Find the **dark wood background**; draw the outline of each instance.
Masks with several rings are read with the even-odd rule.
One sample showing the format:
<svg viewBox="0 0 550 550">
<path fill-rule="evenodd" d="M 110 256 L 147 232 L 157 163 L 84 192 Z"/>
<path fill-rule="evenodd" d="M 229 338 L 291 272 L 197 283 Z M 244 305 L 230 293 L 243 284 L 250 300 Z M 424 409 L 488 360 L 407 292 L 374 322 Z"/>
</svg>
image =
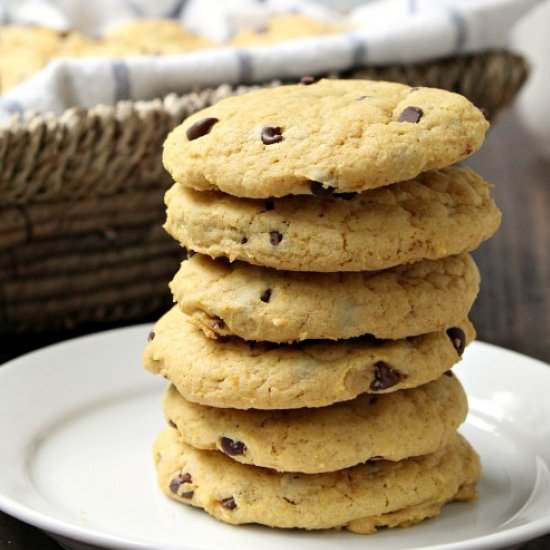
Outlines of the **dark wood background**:
<svg viewBox="0 0 550 550">
<path fill-rule="evenodd" d="M 492 128 L 484 148 L 468 163 L 495 184 L 494 195 L 504 214 L 503 224 L 498 234 L 475 253 L 482 275 L 482 291 L 472 314 L 479 338 L 550 362 L 550 163 L 537 158 L 533 144 L 520 126 L 514 112 L 503 113 Z M 0 550 L 59 550 L 58 546 L 40 532 L 0 513 Z M 45 335 L 31 339 L 25 337 L 9 339 L 0 345 L 0 362 L 30 350 L 76 334 L 68 335 Z M 541 550 L 550 548 L 550 536 L 526 544 L 521 550 Z M 91 326 L 80 329 L 79 334 L 106 327 Z"/>
<path fill-rule="evenodd" d="M 470 165 L 495 184 L 494 196 L 503 213 L 503 223 L 498 233 L 474 254 L 482 274 L 482 290 L 473 312 L 473 320 L 478 330 L 479 339 L 500 345 L 550 362 L 550 162 L 546 162 L 537 157 L 534 145 L 522 129 L 512 112 L 505 114 L 497 121 L 481 151 L 471 160 Z"/>
</svg>

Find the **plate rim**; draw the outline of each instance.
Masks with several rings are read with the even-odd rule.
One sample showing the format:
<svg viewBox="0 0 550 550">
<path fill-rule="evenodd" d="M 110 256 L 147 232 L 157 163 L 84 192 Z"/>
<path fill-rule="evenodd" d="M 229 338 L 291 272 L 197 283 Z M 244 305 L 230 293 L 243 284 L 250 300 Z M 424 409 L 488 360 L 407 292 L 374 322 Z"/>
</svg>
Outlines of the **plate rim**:
<svg viewBox="0 0 550 550">
<path fill-rule="evenodd" d="M 201 550 L 196 546 L 192 546 L 173 543 L 163 543 L 157 544 L 103 532 L 101 530 L 77 525 L 69 521 L 56 518 L 43 512 L 37 511 L 7 496 L 0 492 L 0 511 L 41 530 L 73 541 L 116 550 Z M 534 539 L 550 532 L 550 511 L 547 517 L 540 518 L 525 524 L 506 529 L 500 532 L 483 535 L 462 541 L 420 547 L 416 550 L 482 550 L 509 546 Z M 36 357 L 60 348 L 77 347 L 82 341 L 98 339 L 122 333 L 133 332 L 146 334 L 153 323 L 136 324 L 93 333 L 72 338 L 31 351 L 0 365 L 0 380 L 15 368 L 21 368 Z M 473 347 L 511 355 L 523 361 L 527 360 L 534 368 L 541 369 L 550 374 L 550 365 L 539 359 L 496 345 L 476 340 L 472 343 Z M 2 392 L 0 383 L 0 397 Z"/>
</svg>

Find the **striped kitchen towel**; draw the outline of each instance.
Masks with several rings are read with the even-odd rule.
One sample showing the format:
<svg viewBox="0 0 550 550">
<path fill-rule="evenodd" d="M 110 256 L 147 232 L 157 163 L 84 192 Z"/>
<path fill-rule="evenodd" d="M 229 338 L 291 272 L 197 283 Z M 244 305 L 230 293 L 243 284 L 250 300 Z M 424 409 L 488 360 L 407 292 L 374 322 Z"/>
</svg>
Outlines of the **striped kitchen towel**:
<svg viewBox="0 0 550 550">
<path fill-rule="evenodd" d="M 309 0 L 160 0 L 153 3 L 142 0 L 131 0 L 83 2 L 76 0 L 0 0 L 0 17 L 3 23 L 31 23 L 60 28 L 73 28 L 96 34 L 116 23 L 130 18 L 167 16 L 180 19 L 187 28 L 220 42 L 219 48 L 166 56 L 139 56 L 120 59 L 58 59 L 0 98 L 0 121 L 26 111 L 51 112 L 58 114 L 72 106 L 89 107 L 99 104 L 111 105 L 123 99 L 143 100 L 221 84 L 247 84 L 278 79 L 290 79 L 371 65 L 416 62 L 507 46 L 508 33 L 517 20 L 541 0 L 372 0 L 363 3 L 325 0 L 322 5 Z M 223 45 L 242 22 L 267 20 L 273 13 L 300 12 L 310 16 L 346 23 L 352 30 L 338 34 L 296 39 L 268 46 L 239 48 Z M 342 7 L 349 3 L 356 5 L 342 14 Z"/>
</svg>

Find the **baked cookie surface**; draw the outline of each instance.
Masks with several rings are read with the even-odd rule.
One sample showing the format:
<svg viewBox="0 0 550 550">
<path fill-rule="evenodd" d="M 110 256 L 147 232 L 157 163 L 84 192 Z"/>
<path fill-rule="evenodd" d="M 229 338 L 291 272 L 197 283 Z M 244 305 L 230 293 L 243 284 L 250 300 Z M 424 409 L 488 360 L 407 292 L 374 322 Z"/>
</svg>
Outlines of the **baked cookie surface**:
<svg viewBox="0 0 550 550">
<path fill-rule="evenodd" d="M 301 38 L 339 33 L 348 30 L 347 26 L 332 23 L 299 14 L 276 14 L 269 18 L 265 24 L 258 25 L 254 28 L 248 28 L 242 29 L 232 38 L 231 43 L 234 46 L 264 46 Z"/>
<path fill-rule="evenodd" d="M 348 80 L 322 80 L 309 85 L 299 84 L 257 90 L 241 96 L 228 98 L 191 116 L 171 132 L 164 145 L 163 163 L 176 182 L 197 190 L 219 190 L 238 197 L 259 198 L 280 197 L 291 194 L 324 194 L 362 191 L 413 178 L 425 171 L 439 169 L 463 160 L 481 146 L 488 124 L 481 112 L 464 97 L 447 91 L 429 88 L 412 88 L 403 84 L 352 79 Z"/>
<path fill-rule="evenodd" d="M 347 198 L 289 197 L 265 200 L 242 199 L 216 192 L 197 192 L 176 184 L 166 193 L 167 215 L 165 230 L 187 248 L 212 257 L 225 256 L 232 261 L 238 259 L 249 263 L 291 271 L 334 272 L 379 270 L 427 259 L 433 260 L 474 250 L 495 232 L 500 224 L 501 214 L 490 195 L 490 184 L 472 170 L 465 168 L 448 168 L 443 170 L 425 173 L 412 180 L 358 194 Z"/>
<path fill-rule="evenodd" d="M 47 28 L 30 26 L 10 25 L 0 26 L 0 94 L 5 93 L 43 68 L 57 51 L 62 43 L 62 34 Z"/>
<path fill-rule="evenodd" d="M 127 51 L 131 54 L 176 54 L 192 50 L 215 47 L 215 45 L 207 39 L 187 30 L 176 20 L 148 18 L 140 18 L 120 25 L 105 36 L 102 42 L 102 47 L 107 54 L 110 48 L 113 52 L 122 51 Z"/>
<path fill-rule="evenodd" d="M 286 472 L 318 473 L 335 471 L 374 459 L 397 461 L 438 451 L 452 441 L 459 426 L 465 419 L 467 412 L 467 399 L 459 380 L 450 373 L 432 382 L 417 388 L 376 396 L 364 394 L 353 400 L 321 408 L 310 408 L 280 411 L 222 409 L 202 406 L 186 401 L 172 385 L 164 396 L 164 413 L 169 424 L 177 429 L 182 440 L 197 449 L 219 451 L 239 462 Z"/>
<path fill-rule="evenodd" d="M 371 462 L 336 472 L 312 475 L 278 472 L 237 463 L 218 452 L 196 450 L 178 439 L 176 430 L 168 427 L 155 442 L 154 453 L 159 485 L 166 495 L 183 503 L 202 508 L 217 519 L 233 524 L 257 523 L 282 528 L 325 529 L 341 527 L 360 533 L 371 533 L 384 526 L 407 526 L 438 514 L 445 503 L 454 500 L 473 500 L 476 496 L 475 485 L 480 476 L 479 458 L 467 442 L 459 435 L 446 447 L 436 453 L 395 463 L 386 461 Z"/>
<path fill-rule="evenodd" d="M 381 272 L 316 273 L 286 272 L 239 262 L 230 263 L 196 254 L 183 263 L 170 285 L 175 300 L 181 309 L 210 337 L 235 335 L 247 340 L 278 342 L 289 342 L 310 339 L 346 339 L 368 334 L 385 339 L 398 339 L 446 329 L 459 323 L 467 317 L 479 290 L 479 273 L 473 259 L 467 254 L 402 266 Z"/>
<path fill-rule="evenodd" d="M 294 345 L 280 345 L 265 343 L 247 342 L 235 337 L 220 341 L 207 338 L 176 305 L 156 323 L 151 339 L 144 352 L 144 365 L 147 370 L 164 376 L 172 382 L 182 396 L 189 401 L 214 407 L 245 409 L 288 409 L 306 407 L 321 407 L 340 401 L 350 400 L 363 393 L 386 393 L 419 386 L 438 378 L 458 362 L 465 347 L 476 335 L 469 320 L 447 330 L 395 341 L 381 340 L 365 337 L 344 341 L 309 341 Z"/>
</svg>

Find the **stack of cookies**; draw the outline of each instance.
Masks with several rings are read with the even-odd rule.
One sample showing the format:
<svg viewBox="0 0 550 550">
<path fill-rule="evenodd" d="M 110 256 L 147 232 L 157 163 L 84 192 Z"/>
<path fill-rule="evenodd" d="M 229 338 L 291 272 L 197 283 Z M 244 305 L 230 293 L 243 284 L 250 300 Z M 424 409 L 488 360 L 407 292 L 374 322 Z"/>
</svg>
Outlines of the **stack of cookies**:
<svg viewBox="0 0 550 550">
<path fill-rule="evenodd" d="M 202 508 L 217 518 L 232 524 L 255 523 L 284 528 L 342 528 L 368 534 L 383 526 L 407 526 L 438 514 L 445 502 L 474 499 L 480 472 L 479 458 L 457 430 L 467 414 L 467 400 L 459 381 L 450 372 L 476 334 L 467 316 L 479 289 L 479 273 L 469 253 L 496 231 L 501 215 L 490 196 L 490 184 L 468 168 L 449 167 L 479 149 L 488 126 L 481 112 L 461 96 L 444 91 L 383 82 L 303 79 L 302 84 L 265 89 L 224 100 L 188 119 L 166 139 L 164 163 L 176 182 L 167 194 L 167 231 L 192 253 L 170 284 L 177 304 L 157 322 L 145 352 L 145 367 L 172 382 L 163 402 L 168 425 L 155 444 L 155 457 L 160 487 L 170 498 Z"/>
</svg>

